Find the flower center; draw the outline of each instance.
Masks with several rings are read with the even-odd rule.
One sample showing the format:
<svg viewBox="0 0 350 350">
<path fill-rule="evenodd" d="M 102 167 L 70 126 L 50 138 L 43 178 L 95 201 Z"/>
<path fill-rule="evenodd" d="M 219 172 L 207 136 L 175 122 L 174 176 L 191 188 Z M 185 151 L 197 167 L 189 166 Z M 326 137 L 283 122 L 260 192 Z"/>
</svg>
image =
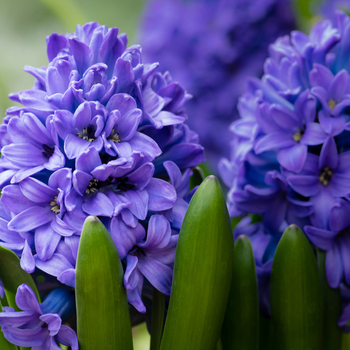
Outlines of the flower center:
<svg viewBox="0 0 350 350">
<path fill-rule="evenodd" d="M 45 144 L 42 145 L 43 149 L 42 153 L 45 157 L 50 158 L 54 153 L 54 147 L 51 147 Z"/>
<path fill-rule="evenodd" d="M 333 110 L 336 105 L 336 101 L 333 99 L 332 99 L 328 101 L 328 105 L 331 110 Z"/>
<path fill-rule="evenodd" d="M 321 172 L 319 176 L 319 179 L 321 183 L 325 186 L 327 186 L 329 183 L 333 174 L 332 170 L 328 167 L 324 167 Z"/>
<path fill-rule="evenodd" d="M 82 133 L 77 133 L 77 136 L 82 139 L 87 141 L 92 142 L 95 140 L 95 135 L 94 137 L 95 131 L 95 129 L 91 125 L 83 129 Z"/>
<path fill-rule="evenodd" d="M 57 196 L 55 196 L 53 200 L 53 201 L 50 202 L 51 210 L 53 212 L 56 214 L 59 214 L 60 212 L 60 206 L 57 202 Z"/>
<path fill-rule="evenodd" d="M 86 194 L 88 194 L 96 192 L 98 189 L 98 188 L 100 181 L 94 178 L 94 179 L 91 180 L 88 185 L 87 189 L 85 191 Z"/>
<path fill-rule="evenodd" d="M 115 132 L 114 128 L 113 128 L 110 135 L 109 134 L 108 140 L 112 140 L 115 143 L 119 143 L 120 141 L 119 134 Z"/>
<path fill-rule="evenodd" d="M 296 142 L 300 142 L 301 138 L 302 138 L 302 134 L 298 132 L 296 132 L 293 136 L 293 140 Z"/>
</svg>

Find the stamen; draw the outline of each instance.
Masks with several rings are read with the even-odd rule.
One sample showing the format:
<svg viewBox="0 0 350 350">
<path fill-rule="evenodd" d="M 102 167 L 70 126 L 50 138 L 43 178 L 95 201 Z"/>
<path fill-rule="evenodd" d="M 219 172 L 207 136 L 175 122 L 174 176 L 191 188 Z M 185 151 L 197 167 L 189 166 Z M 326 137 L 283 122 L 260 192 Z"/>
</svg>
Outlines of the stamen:
<svg viewBox="0 0 350 350">
<path fill-rule="evenodd" d="M 302 138 L 302 134 L 298 132 L 296 132 L 293 136 L 293 140 L 296 142 L 300 142 L 300 141 Z"/>
<path fill-rule="evenodd" d="M 325 186 L 327 186 L 329 183 L 333 174 L 332 170 L 328 167 L 324 167 L 321 172 L 320 176 L 319 177 L 320 182 Z"/>
<path fill-rule="evenodd" d="M 328 105 L 331 110 L 333 110 L 334 109 L 336 105 L 336 101 L 333 99 L 332 99 L 328 101 Z"/>
<path fill-rule="evenodd" d="M 88 185 L 87 189 L 85 191 L 86 194 L 88 194 L 96 192 L 98 190 L 97 187 L 100 181 L 94 178 L 94 179 L 91 180 Z"/>
<path fill-rule="evenodd" d="M 108 140 L 112 140 L 115 143 L 119 143 L 120 141 L 119 134 L 115 132 L 114 128 L 113 128 L 110 135 L 109 134 Z"/>
<path fill-rule="evenodd" d="M 77 135 L 78 137 L 87 141 L 92 142 L 95 140 L 93 128 L 89 127 L 85 128 L 84 127 L 82 133 L 77 133 Z"/>
<path fill-rule="evenodd" d="M 55 214 L 59 214 L 60 212 L 60 206 L 61 205 L 57 204 L 57 196 L 55 196 L 53 200 L 54 201 L 50 201 L 51 211 L 55 213 Z"/>
</svg>

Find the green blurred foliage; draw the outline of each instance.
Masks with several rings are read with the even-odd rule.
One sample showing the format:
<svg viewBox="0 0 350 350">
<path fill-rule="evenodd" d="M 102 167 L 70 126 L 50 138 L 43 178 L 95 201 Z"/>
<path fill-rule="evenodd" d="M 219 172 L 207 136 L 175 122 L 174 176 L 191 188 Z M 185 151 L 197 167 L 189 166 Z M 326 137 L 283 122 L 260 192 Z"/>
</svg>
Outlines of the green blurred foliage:
<svg viewBox="0 0 350 350">
<path fill-rule="evenodd" d="M 0 115 L 2 120 L 6 109 L 13 104 L 6 96 L 11 92 L 16 92 L 31 88 L 34 81 L 32 76 L 23 72 L 23 67 L 27 65 L 38 67 L 47 65 L 45 37 L 54 32 L 63 33 L 74 31 L 76 24 L 91 21 L 97 21 L 110 27 L 119 27 L 121 31 L 128 33 L 129 45 L 136 43 L 134 39 L 138 24 L 138 20 L 143 4 L 143 0 L 116 1 L 112 0 L 21 0 L 0 0 L 0 46 L 2 50 L 0 69 Z"/>
</svg>

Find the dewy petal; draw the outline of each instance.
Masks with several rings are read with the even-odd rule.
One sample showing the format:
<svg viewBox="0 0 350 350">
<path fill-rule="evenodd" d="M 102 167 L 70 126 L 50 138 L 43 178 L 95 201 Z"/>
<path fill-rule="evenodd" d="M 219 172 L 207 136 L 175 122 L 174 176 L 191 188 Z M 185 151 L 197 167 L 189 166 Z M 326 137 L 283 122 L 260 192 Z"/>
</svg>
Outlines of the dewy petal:
<svg viewBox="0 0 350 350">
<path fill-rule="evenodd" d="M 16 295 L 16 303 L 19 308 L 24 311 L 34 311 L 39 314 L 43 314 L 40 307 L 36 296 L 32 289 L 27 285 L 23 284 L 18 287 Z"/>
<path fill-rule="evenodd" d="M 89 148 L 91 143 L 89 141 L 82 139 L 77 136 L 72 134 L 68 134 L 65 140 L 64 147 L 65 153 L 69 159 L 74 159 L 76 158 L 86 150 Z"/>
<path fill-rule="evenodd" d="M 8 224 L 9 229 L 19 232 L 31 231 L 32 230 L 45 224 L 49 222 L 54 218 L 55 214 L 47 208 L 40 207 L 36 206 L 33 206 L 16 215 Z"/>
<path fill-rule="evenodd" d="M 78 350 L 78 341 L 76 333 L 69 327 L 64 325 L 62 325 L 57 335 L 57 340 L 62 344 L 67 346 L 71 346 L 71 349 L 74 350 Z"/>
<path fill-rule="evenodd" d="M 294 175 L 288 177 L 287 180 L 288 183 L 292 188 L 294 190 L 298 193 L 306 197 L 313 196 L 317 194 L 319 192 L 320 188 L 320 182 L 318 178 L 319 177 L 308 175 Z"/>
<path fill-rule="evenodd" d="M 48 326 L 49 333 L 51 337 L 55 336 L 59 331 L 61 327 L 62 321 L 59 315 L 57 314 L 47 313 L 49 314 L 47 314 L 40 316 L 40 320 L 41 320 L 47 324 Z"/>
<path fill-rule="evenodd" d="M 325 261 L 326 274 L 328 283 L 331 288 L 338 288 L 342 279 L 344 274 L 342 262 L 340 253 L 338 245 L 334 245 L 331 249 L 326 252 L 326 263 Z"/>
<path fill-rule="evenodd" d="M 328 167 L 332 169 L 336 169 L 338 165 L 338 155 L 337 146 L 333 137 L 328 137 L 324 143 L 322 147 L 319 159 L 319 169 L 321 169 L 324 167 Z"/>
<path fill-rule="evenodd" d="M 331 179 L 329 185 L 328 185 L 333 196 L 336 197 L 344 197 L 348 194 L 350 193 L 350 172 L 346 175 L 345 175 L 337 173 L 333 174 Z"/>
<path fill-rule="evenodd" d="M 134 109 L 123 115 L 122 116 L 118 122 L 118 131 L 121 139 L 125 141 L 127 141 L 131 139 L 134 135 L 137 129 L 141 119 L 142 113 L 143 112 L 139 109 Z"/>
<path fill-rule="evenodd" d="M 343 97 L 345 93 L 346 89 L 348 85 L 348 75 L 347 71 L 344 69 L 340 71 L 339 71 L 334 78 L 331 83 L 329 87 L 328 94 L 329 92 L 329 98 L 334 100 L 336 101 L 340 101 Z"/>
<path fill-rule="evenodd" d="M 55 253 L 50 260 L 44 261 L 42 261 L 38 256 L 34 256 L 37 268 L 53 276 L 58 276 L 63 272 L 70 269 L 74 268 L 70 262 L 68 261 L 66 257 L 61 254 Z"/>
<path fill-rule="evenodd" d="M 319 110 L 318 115 L 319 121 L 323 129 L 331 136 L 335 136 L 341 133 L 345 129 L 347 120 L 345 116 L 331 117 L 328 113 L 323 110 Z"/>
<path fill-rule="evenodd" d="M 25 241 L 25 244 L 23 249 L 21 258 L 20 263 L 22 269 L 29 273 L 33 273 L 35 269 L 35 263 L 34 258 L 32 254 L 31 248 L 29 246 L 27 241 Z"/>
<path fill-rule="evenodd" d="M 151 179 L 154 172 L 154 165 L 151 163 L 145 163 L 138 168 L 133 172 L 129 174 L 128 175 L 129 182 L 136 185 L 139 190 L 143 190 L 148 184 Z"/>
<path fill-rule="evenodd" d="M 149 195 L 147 191 L 145 190 L 130 190 L 124 193 L 124 197 L 131 203 L 129 207 L 128 208 L 138 219 L 143 220 L 146 218 L 147 213 L 148 209 Z"/>
<path fill-rule="evenodd" d="M 172 279 L 173 270 L 169 267 L 165 265 L 154 259 L 148 257 L 140 256 L 139 258 L 138 267 L 140 271 L 149 281 L 152 285 L 162 293 L 166 295 L 170 295 Z"/>
<path fill-rule="evenodd" d="M 111 235 L 114 242 L 117 248 L 120 258 L 120 259 L 124 259 L 130 250 L 136 245 L 137 241 L 142 240 L 145 235 L 145 229 L 140 224 L 135 228 L 127 227 L 124 222 L 118 217 L 113 217 L 111 221 Z"/>
<path fill-rule="evenodd" d="M 32 329 L 24 329 L 11 327 L 7 326 L 2 326 L 2 330 L 7 340 L 13 344 L 20 346 L 27 347 L 33 347 L 42 345 L 45 340 L 46 336 L 47 330 L 39 327 Z"/>
<path fill-rule="evenodd" d="M 162 152 L 157 143 L 152 139 L 146 135 L 136 131 L 134 135 L 128 142 L 134 151 L 137 151 L 148 155 L 153 159 L 161 154 Z"/>
<path fill-rule="evenodd" d="M 289 135 L 285 133 L 279 132 L 274 132 L 268 134 L 257 140 L 254 149 L 257 154 L 259 154 L 266 151 L 293 146 L 295 142 L 292 138 L 292 134 Z"/>
<path fill-rule="evenodd" d="M 84 211 L 90 215 L 111 217 L 113 216 L 114 208 L 112 203 L 108 197 L 104 194 L 102 192 L 98 192 L 98 193 L 90 198 L 84 204 L 83 202 L 82 208 Z"/>
<path fill-rule="evenodd" d="M 303 133 L 302 138 L 300 141 L 301 144 L 310 145 L 316 145 L 320 144 L 324 142 L 328 134 L 324 131 L 319 123 L 312 123 L 314 122 L 306 124 L 306 128 L 304 134 Z"/>
<path fill-rule="evenodd" d="M 305 232 L 310 241 L 318 247 L 323 250 L 327 250 L 331 249 L 334 243 L 334 239 L 337 234 L 338 233 L 334 232 L 317 228 L 312 226 L 305 226 L 304 229 Z"/>
<path fill-rule="evenodd" d="M 148 185 L 147 185 L 146 189 L 148 193 L 149 197 L 148 209 L 152 211 L 163 211 L 172 208 L 177 198 L 177 195 L 174 187 L 170 184 L 163 180 L 155 178 L 152 178 Z"/>
<path fill-rule="evenodd" d="M 34 167 L 46 163 L 47 159 L 42 152 L 42 150 L 35 146 L 28 143 L 23 144 L 11 144 L 6 146 L 2 148 L 2 154 L 7 158 L 15 165 L 21 167 Z"/>
<path fill-rule="evenodd" d="M 42 182 L 34 178 L 26 178 L 18 184 L 22 192 L 27 198 L 35 203 L 48 203 L 53 200 L 53 198 L 57 195 L 57 191 L 48 186 Z"/>
<path fill-rule="evenodd" d="M 307 155 L 307 146 L 299 143 L 298 143 L 293 146 L 288 148 L 280 149 L 277 154 L 277 159 L 282 166 L 288 170 L 293 172 L 298 173 L 302 170 L 303 166 L 304 166 Z"/>
<path fill-rule="evenodd" d="M 169 244 L 171 237 L 171 230 L 169 221 L 162 215 L 152 215 L 149 221 L 146 241 L 137 245 L 143 249 L 160 249 L 165 248 Z"/>
<path fill-rule="evenodd" d="M 38 256 L 41 260 L 45 261 L 50 259 L 54 253 L 61 238 L 61 236 L 53 230 L 50 224 L 47 224 L 40 227 L 35 230 L 35 246 Z"/>
</svg>

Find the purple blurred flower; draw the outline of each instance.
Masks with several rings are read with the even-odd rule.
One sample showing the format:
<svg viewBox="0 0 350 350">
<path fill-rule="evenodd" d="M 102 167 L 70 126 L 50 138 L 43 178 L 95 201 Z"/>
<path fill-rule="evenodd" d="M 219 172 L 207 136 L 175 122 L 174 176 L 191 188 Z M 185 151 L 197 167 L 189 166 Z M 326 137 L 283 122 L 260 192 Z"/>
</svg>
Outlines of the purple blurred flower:
<svg viewBox="0 0 350 350">
<path fill-rule="evenodd" d="M 225 182 L 230 188 L 228 196 L 228 205 L 231 216 L 251 213 L 260 214 L 266 230 L 273 232 L 281 232 L 285 224 L 297 224 L 303 229 L 312 243 L 317 247 L 326 251 L 326 272 L 329 285 L 333 288 L 350 285 L 350 273 L 347 268 L 349 264 L 348 219 L 350 191 L 350 126 L 350 91 L 349 71 L 350 47 L 349 43 L 350 19 L 346 14 L 338 12 L 334 14 L 333 22 L 328 20 L 317 23 L 308 36 L 295 30 L 291 35 L 280 38 L 270 46 L 270 56 L 265 63 L 265 73 L 261 80 L 252 77 L 247 83 L 245 93 L 240 100 L 238 107 L 242 118 L 232 124 L 231 129 L 234 135 L 231 144 L 231 160 L 223 159 L 220 163 L 220 171 Z"/>
<path fill-rule="evenodd" d="M 217 163 L 220 157 L 229 156 L 228 144 L 230 139 L 228 127 L 231 122 L 238 117 L 236 109 L 238 97 L 243 91 L 243 79 L 251 74 L 258 77 L 262 74 L 262 65 L 267 56 L 267 46 L 279 36 L 287 34 L 295 25 L 289 0 L 242 1 L 238 0 L 228 1 L 213 1 L 153 0 L 148 3 L 144 13 L 139 34 L 146 59 L 151 62 L 159 60 L 162 66 L 170 71 L 173 77 L 191 91 L 193 98 L 189 103 L 190 126 L 199 134 L 201 142 L 204 146 L 213 170 L 217 172 Z"/>
<path fill-rule="evenodd" d="M 177 83 L 172 82 L 170 74 L 157 72 L 158 63 L 146 64 L 142 62 L 141 46 L 136 45 L 126 48 L 127 38 L 125 34 L 118 35 L 118 30 L 93 22 L 77 27 L 76 33 L 63 35 L 53 34 L 47 38 L 48 67 L 38 68 L 28 67 L 24 69 L 36 78 L 32 89 L 9 95 L 11 99 L 23 105 L 7 109 L 8 114 L 0 128 L 1 162 L 0 188 L 4 214 L 0 208 L 0 218 L 3 228 L 0 234 L 0 244 L 14 250 L 21 258 L 21 267 L 31 273 L 37 268 L 57 278 L 62 283 L 75 286 L 75 268 L 80 235 L 86 216 L 98 215 L 109 231 L 128 271 L 127 257 L 140 245 L 147 256 L 159 257 L 166 271 L 167 287 L 163 289 L 157 278 L 156 265 L 148 258 L 145 270 L 142 256 L 137 271 L 150 280 L 154 286 L 169 294 L 170 290 L 173 255 L 169 247 L 169 258 L 160 258 L 164 252 L 164 246 L 149 243 L 146 231 L 153 232 L 156 240 L 163 236 L 164 222 L 157 219 L 155 227 L 148 223 L 163 216 L 171 228 L 169 242 L 177 241 L 171 237 L 178 234 L 187 205 L 181 202 L 186 195 L 168 180 L 174 181 L 165 164 L 171 163 L 177 173 L 189 180 L 190 169 L 205 160 L 203 147 L 198 144 L 198 137 L 184 122 L 188 119 L 183 105 L 191 96 Z M 138 303 L 129 292 L 130 301 Z M 136 283 L 138 290 L 143 286 Z"/>
<path fill-rule="evenodd" d="M 13 344 L 24 347 L 30 347 L 34 350 L 56 350 L 60 349 L 58 343 L 69 346 L 74 350 L 78 350 L 78 341 L 75 332 L 69 327 L 61 324 L 74 310 L 74 296 L 66 290 L 62 289 L 57 289 L 53 291 L 48 295 L 43 303 L 39 304 L 36 296 L 30 287 L 25 284 L 23 284 L 18 287 L 16 295 L 16 304 L 22 311 L 16 312 L 12 307 L 4 307 L 4 312 L 0 312 L 0 325 L 6 339 Z"/>
</svg>

